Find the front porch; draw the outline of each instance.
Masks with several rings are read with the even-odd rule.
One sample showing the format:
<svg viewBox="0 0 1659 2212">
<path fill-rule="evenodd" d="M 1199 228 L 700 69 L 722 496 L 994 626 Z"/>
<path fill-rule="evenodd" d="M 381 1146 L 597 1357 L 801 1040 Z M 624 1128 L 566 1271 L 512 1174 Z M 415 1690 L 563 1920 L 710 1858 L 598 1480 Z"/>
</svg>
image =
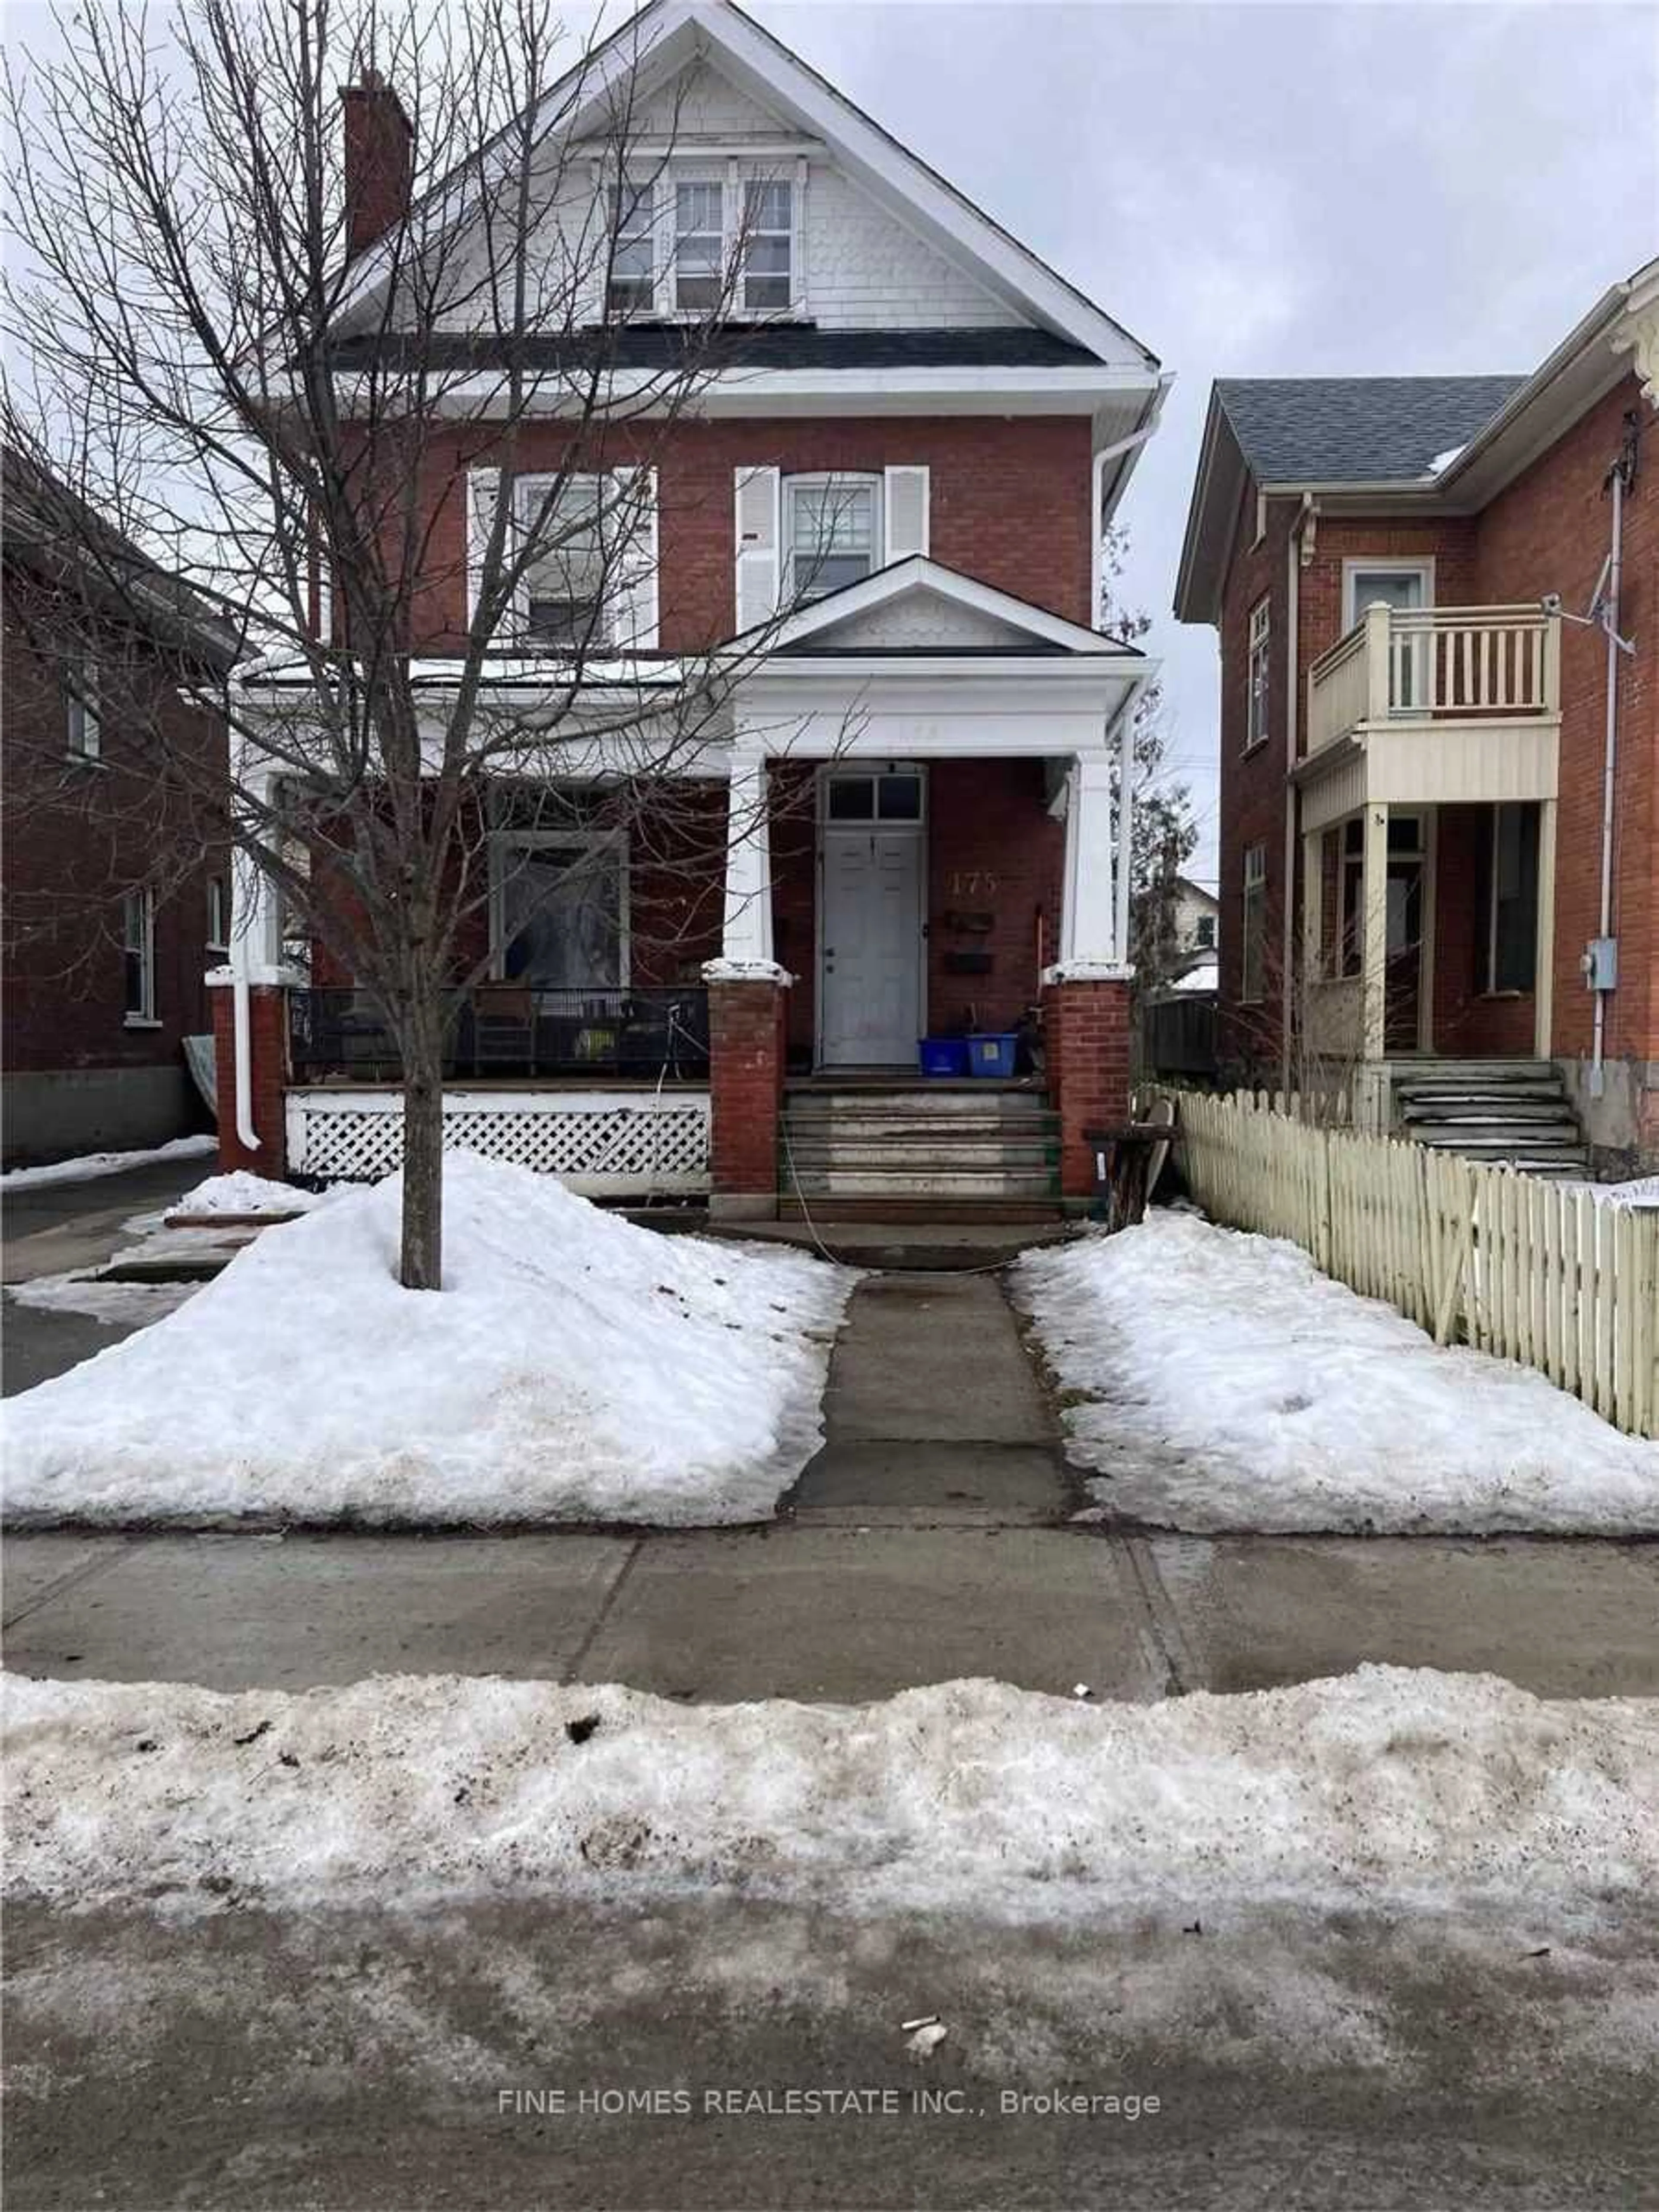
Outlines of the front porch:
<svg viewBox="0 0 1659 2212">
<path fill-rule="evenodd" d="M 791 1206 L 1080 1204 L 1092 1188 L 1085 1128 L 1124 1117 L 1127 1082 L 1127 820 L 1115 804 L 1133 703 L 1149 667 L 1133 650 L 912 560 L 797 616 L 777 651 L 734 689 L 729 730 L 673 781 L 676 805 L 696 781 L 715 834 L 696 855 L 665 854 L 647 803 L 626 828 L 606 826 L 603 771 L 568 807 L 574 830 L 526 829 L 507 805 L 491 843 L 486 980 L 453 993 L 447 1010 L 446 1112 L 455 1141 L 558 1174 L 592 1195 L 701 1197 L 726 1216 L 766 1219 Z M 398 1158 L 396 1048 L 367 994 L 344 977 L 259 969 L 238 925 L 250 1005 L 248 1059 L 261 1060 L 260 1023 L 282 1055 L 277 1081 L 248 1079 L 224 1149 L 234 1164 L 324 1177 L 385 1173 Z M 222 1091 L 230 1097 L 241 1065 L 230 994 L 220 1028 Z M 862 1125 L 848 1131 L 848 1092 L 862 1101 Z M 963 1073 L 923 1076 L 924 1041 L 932 1061 Z"/>
</svg>

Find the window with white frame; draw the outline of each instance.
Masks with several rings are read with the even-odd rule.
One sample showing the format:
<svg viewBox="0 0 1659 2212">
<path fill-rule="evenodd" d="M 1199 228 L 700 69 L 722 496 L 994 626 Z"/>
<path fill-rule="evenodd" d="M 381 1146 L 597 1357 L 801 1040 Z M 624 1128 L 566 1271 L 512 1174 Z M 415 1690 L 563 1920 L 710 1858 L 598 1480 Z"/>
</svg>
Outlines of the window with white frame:
<svg viewBox="0 0 1659 2212">
<path fill-rule="evenodd" d="M 101 757 L 101 720 L 99 708 L 96 665 L 88 658 L 79 662 L 70 684 L 66 688 L 66 741 L 69 756 L 76 759 L 97 760 Z"/>
<path fill-rule="evenodd" d="M 604 538 L 605 479 L 596 475 L 578 475 L 563 479 L 525 476 L 515 479 L 516 523 L 527 555 L 524 574 L 524 637 L 530 643 L 580 647 L 603 641 L 608 567 Z"/>
<path fill-rule="evenodd" d="M 222 951 L 228 947 L 228 888 L 225 877 L 216 875 L 207 880 L 207 899 L 206 945 L 209 950 Z"/>
<path fill-rule="evenodd" d="M 1270 600 L 1265 596 L 1251 611 L 1249 620 L 1247 671 L 1247 716 L 1245 751 L 1249 751 L 1264 742 L 1267 737 L 1270 653 Z"/>
<path fill-rule="evenodd" d="M 783 482 L 785 539 L 788 562 L 788 599 L 800 604 L 817 599 L 869 576 L 881 565 L 881 480 L 872 475 L 796 475 Z"/>
<path fill-rule="evenodd" d="M 148 1024 L 155 1020 L 155 999 L 154 896 L 147 888 L 127 892 L 123 901 L 125 994 L 125 1018 L 129 1025 Z"/>
<path fill-rule="evenodd" d="M 496 965 L 502 980 L 537 988 L 616 988 L 629 981 L 626 850 L 620 836 L 520 832 L 499 836 L 494 845 Z"/>
<path fill-rule="evenodd" d="M 1266 909 L 1267 881 L 1265 842 L 1246 848 L 1243 854 L 1241 949 L 1242 959 L 1240 1000 L 1249 1005 L 1261 1002 L 1265 994 Z"/>
<path fill-rule="evenodd" d="M 721 183 L 715 179 L 679 179 L 673 185 L 674 226 L 674 307 L 680 312 L 708 312 L 719 307 L 722 299 L 725 257 L 724 191 Z"/>
<path fill-rule="evenodd" d="M 787 311 L 792 304 L 793 289 L 793 191 L 787 180 L 756 180 L 747 186 L 744 206 L 743 309 L 750 314 Z"/>
<path fill-rule="evenodd" d="M 606 303 L 614 313 L 651 312 L 655 305 L 656 276 L 654 186 L 652 179 L 625 177 L 611 184 L 608 194 L 612 245 Z"/>
</svg>

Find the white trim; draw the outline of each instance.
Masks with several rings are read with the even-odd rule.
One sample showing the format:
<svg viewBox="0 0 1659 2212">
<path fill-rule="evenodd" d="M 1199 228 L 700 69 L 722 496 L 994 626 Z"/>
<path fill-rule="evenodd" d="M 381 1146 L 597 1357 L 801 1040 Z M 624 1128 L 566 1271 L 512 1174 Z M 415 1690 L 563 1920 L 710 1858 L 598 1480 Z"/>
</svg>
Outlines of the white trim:
<svg viewBox="0 0 1659 2212">
<path fill-rule="evenodd" d="M 1419 575 L 1422 580 L 1424 595 L 1419 604 L 1425 609 L 1435 606 L 1435 556 L 1426 555 L 1419 556 L 1344 556 L 1341 568 L 1342 609 L 1341 635 L 1346 635 L 1360 617 L 1354 599 L 1356 579 L 1361 574 Z"/>
<path fill-rule="evenodd" d="M 1251 756 L 1267 744 L 1271 732 L 1272 651 L 1273 647 L 1272 592 L 1270 588 L 1253 602 L 1247 617 L 1245 738 L 1241 757 Z M 1252 728 L 1257 696 L 1255 663 L 1258 650 L 1265 656 L 1261 690 L 1261 723 L 1259 733 L 1253 734 Z"/>
<path fill-rule="evenodd" d="M 787 618 L 776 629 L 772 650 L 775 656 L 787 657 L 792 646 L 801 644 L 842 623 L 884 605 L 909 592 L 924 589 L 950 603 L 1020 629 L 1038 643 L 1061 647 L 1074 654 L 1135 659 L 1137 666 L 1151 665 L 1097 632 L 940 565 L 925 555 L 914 555 L 879 569 L 862 581 L 813 603 Z"/>
<path fill-rule="evenodd" d="M 140 958 L 140 1003 L 135 1007 L 124 1007 L 124 1024 L 128 1027 L 143 1028 L 161 1026 L 156 1017 L 155 927 L 155 902 L 153 889 L 143 885 L 123 894 L 123 968 L 124 1000 L 126 988 L 126 958 L 135 951 Z M 138 943 L 133 943 L 130 933 L 135 906 L 140 921 Z"/>
<path fill-rule="evenodd" d="M 1090 366 L 1060 368 L 972 367 L 946 364 L 924 368 L 877 368 L 768 369 L 737 366 L 700 375 L 695 392 L 688 393 L 660 368 L 617 369 L 592 381 L 553 371 L 527 378 L 515 404 L 526 417 L 623 409 L 633 418 L 672 410 L 689 418 L 738 419 L 794 415 L 916 415 L 1094 416 L 1104 404 L 1130 393 L 1160 394 L 1164 382 L 1151 374 Z M 479 422 L 508 413 L 509 385 L 498 371 L 446 378 L 430 405 L 433 416 Z M 355 372 L 335 378 L 339 404 L 347 415 L 372 388 L 370 380 Z"/>
<path fill-rule="evenodd" d="M 489 832 L 489 967 L 492 981 L 508 982 L 520 981 L 505 976 L 503 964 L 507 945 L 505 895 L 510 872 L 503 869 L 501 856 L 508 847 L 525 851 L 565 849 L 588 854 L 611 850 L 616 852 L 618 884 L 618 975 L 614 984 L 593 979 L 594 988 L 627 988 L 631 981 L 631 923 L 630 855 L 626 831 L 547 829 L 516 830 L 508 825 Z M 529 981 L 525 988 L 558 988 Z"/>
<path fill-rule="evenodd" d="M 887 477 L 892 471 L 834 470 L 778 472 L 778 605 L 793 605 L 797 600 L 794 502 L 799 492 L 824 489 L 869 490 L 872 495 L 870 568 L 863 581 L 881 572 L 884 565 L 887 520 Z M 821 595 L 803 604 L 817 605 L 821 598 L 841 596 L 839 591 Z"/>
</svg>

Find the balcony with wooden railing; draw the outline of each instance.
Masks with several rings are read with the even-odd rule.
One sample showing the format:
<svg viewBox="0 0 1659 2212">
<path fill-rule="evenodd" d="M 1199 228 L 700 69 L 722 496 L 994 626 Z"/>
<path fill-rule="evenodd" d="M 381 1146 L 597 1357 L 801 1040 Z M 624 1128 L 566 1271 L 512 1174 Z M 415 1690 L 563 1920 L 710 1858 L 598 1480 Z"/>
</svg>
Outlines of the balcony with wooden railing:
<svg viewBox="0 0 1659 2212">
<path fill-rule="evenodd" d="M 1308 769 L 1326 749 L 1354 739 L 1367 755 L 1366 782 L 1372 796 L 1419 799 L 1553 797 L 1559 717 L 1559 617 L 1534 605 L 1400 610 L 1377 605 L 1313 664 L 1308 676 L 1305 725 Z"/>
</svg>

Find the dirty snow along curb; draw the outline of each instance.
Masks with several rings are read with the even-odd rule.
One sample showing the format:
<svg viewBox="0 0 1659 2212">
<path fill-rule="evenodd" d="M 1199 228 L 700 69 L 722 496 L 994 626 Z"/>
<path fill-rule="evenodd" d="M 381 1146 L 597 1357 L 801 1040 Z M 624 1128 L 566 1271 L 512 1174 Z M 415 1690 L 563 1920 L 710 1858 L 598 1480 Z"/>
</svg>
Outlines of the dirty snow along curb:
<svg viewBox="0 0 1659 2212">
<path fill-rule="evenodd" d="M 1064 1413 L 1068 1456 L 1110 1477 L 1091 1484 L 1097 1499 L 1132 1517 L 1191 1531 L 1639 1534 L 1659 1532 L 1659 1445 L 1625 1437 L 1534 1371 L 1466 1349 L 1439 1347 L 1401 1314 L 1328 1278 L 1291 1243 L 1221 1229 L 1188 1212 L 1160 1212 L 1127 1231 L 1024 1257 L 1014 1280 L 1059 1385 L 1079 1396 Z"/>
<path fill-rule="evenodd" d="M 99 1153 L 41 1165 L 19 1168 L 0 1172 L 0 1194 L 8 1194 L 24 1189 L 98 1179 L 138 1168 L 212 1155 L 217 1149 L 217 1138 L 210 1133 L 173 1139 L 156 1147 L 125 1152 Z"/>
<path fill-rule="evenodd" d="M 8 1881 L 13 1893 L 85 1903 L 169 1893 L 306 1902 L 657 1881 L 738 1886 L 870 1908 L 916 1903 L 995 1916 L 1212 1894 L 1487 1891 L 1541 1898 L 1659 1886 L 1659 1700 L 1545 1702 L 1493 1677 L 1368 1667 L 1352 1675 L 1270 1692 L 1188 1698 L 1155 1706 L 1091 1706 L 981 1680 L 933 1686 L 860 1709 L 767 1703 L 690 1709 L 624 1689 L 447 1677 L 394 1677 L 301 1694 L 7 1680 Z"/>
<path fill-rule="evenodd" d="M 449 1523 L 605 1518 L 685 1526 L 765 1517 L 817 1444 L 829 1349 L 854 1276 L 793 1253 L 757 1252 L 638 1229 L 531 1171 L 456 1153 L 446 1164 L 445 1291 L 411 1293 L 395 1280 L 400 1193 L 395 1177 L 268 1229 L 175 1314 L 5 1408 L 7 1509 L 15 1520 L 132 1523 L 264 1518 Z"/>
</svg>

